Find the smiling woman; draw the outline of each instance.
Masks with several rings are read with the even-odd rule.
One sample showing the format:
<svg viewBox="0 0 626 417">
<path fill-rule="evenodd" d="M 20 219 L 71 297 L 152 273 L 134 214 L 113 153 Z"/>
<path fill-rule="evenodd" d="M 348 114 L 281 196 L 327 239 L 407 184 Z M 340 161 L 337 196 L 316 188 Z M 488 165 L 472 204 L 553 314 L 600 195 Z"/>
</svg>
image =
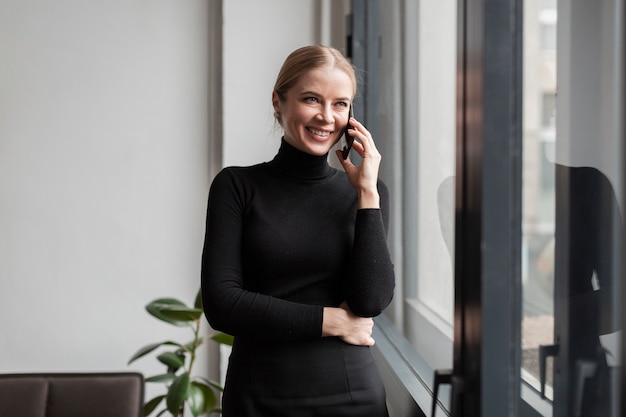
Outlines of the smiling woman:
<svg viewBox="0 0 626 417">
<path fill-rule="evenodd" d="M 356 87 L 354 69 L 336 49 L 320 46 L 309 46 L 297 50 L 288 57 L 280 72 L 272 96 L 276 119 L 285 131 L 278 154 L 272 161 L 251 166 L 225 168 L 215 178 L 210 190 L 202 268 L 202 289 L 206 315 L 212 327 L 235 336 L 223 394 L 223 417 L 317 415 L 386 417 L 387 413 L 385 391 L 371 352 L 373 320 L 391 301 L 394 288 L 394 273 L 386 242 L 389 219 L 387 187 L 377 179 L 381 157 L 368 130 L 355 119 L 349 119 L 355 140 L 353 148 L 363 160 L 358 166 L 336 154 L 346 173 L 328 166 L 328 153 L 348 126 L 349 110 Z"/>
<path fill-rule="evenodd" d="M 299 150 L 316 155 L 325 155 L 339 139 L 348 122 L 350 104 L 352 100 L 352 94 L 351 81 L 348 75 L 342 70 L 327 65 L 313 70 L 306 74 L 282 97 L 276 92 L 273 93 L 273 106 L 283 128 L 285 141 Z"/>
<path fill-rule="evenodd" d="M 340 138 L 348 123 L 349 108 L 356 91 L 356 79 L 354 69 L 336 49 L 321 47 L 311 47 L 298 49 L 288 57 L 280 72 L 272 95 L 272 99 L 276 120 L 284 128 L 284 140 L 299 150 L 316 155 L 325 155 Z M 302 66 L 303 62 L 311 65 Z"/>
</svg>

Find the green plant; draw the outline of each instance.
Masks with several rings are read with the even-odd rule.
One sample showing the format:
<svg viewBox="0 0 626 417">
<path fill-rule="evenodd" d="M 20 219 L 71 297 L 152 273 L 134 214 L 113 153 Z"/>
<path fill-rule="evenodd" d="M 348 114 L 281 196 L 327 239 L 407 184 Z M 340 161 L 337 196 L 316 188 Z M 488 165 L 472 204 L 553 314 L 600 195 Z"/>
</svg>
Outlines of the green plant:
<svg viewBox="0 0 626 417">
<path fill-rule="evenodd" d="M 160 320 L 171 325 L 189 327 L 193 333 L 193 341 L 184 344 L 169 340 L 148 345 L 141 348 L 129 359 L 129 364 L 161 347 L 168 347 L 173 348 L 159 354 L 156 359 L 167 367 L 165 373 L 146 378 L 146 383 L 165 383 L 167 388 L 166 394 L 156 396 L 145 403 L 143 411 L 143 416 L 148 416 L 153 412 L 165 401 L 165 408 L 158 412 L 157 417 L 169 412 L 173 417 L 182 417 L 186 404 L 194 417 L 208 415 L 222 412 L 217 406 L 218 402 L 218 395 L 223 390 L 219 384 L 206 378 L 192 375 L 192 370 L 195 362 L 197 349 L 209 340 L 228 345 L 232 345 L 233 338 L 225 333 L 220 333 L 210 336 L 200 336 L 200 328 L 203 315 L 201 292 L 199 290 L 193 307 L 189 307 L 179 300 L 172 298 L 160 298 L 151 302 L 145 307 L 148 313 Z"/>
</svg>

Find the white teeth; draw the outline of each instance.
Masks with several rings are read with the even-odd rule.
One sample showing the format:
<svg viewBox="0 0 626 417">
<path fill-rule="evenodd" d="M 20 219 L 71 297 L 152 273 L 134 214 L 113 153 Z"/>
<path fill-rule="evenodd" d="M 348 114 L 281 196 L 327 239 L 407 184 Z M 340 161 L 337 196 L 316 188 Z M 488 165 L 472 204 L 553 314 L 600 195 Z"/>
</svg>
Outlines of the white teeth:
<svg viewBox="0 0 626 417">
<path fill-rule="evenodd" d="M 317 135 L 320 136 L 326 137 L 330 135 L 330 132 L 317 130 L 315 129 L 309 128 L 309 129 L 312 133 Z"/>
</svg>

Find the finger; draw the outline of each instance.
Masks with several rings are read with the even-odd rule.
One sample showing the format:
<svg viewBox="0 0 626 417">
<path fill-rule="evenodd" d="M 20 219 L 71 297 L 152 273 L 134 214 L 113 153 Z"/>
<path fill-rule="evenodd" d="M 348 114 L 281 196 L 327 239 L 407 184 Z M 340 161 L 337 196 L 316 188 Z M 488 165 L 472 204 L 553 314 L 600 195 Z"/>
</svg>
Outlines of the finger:
<svg viewBox="0 0 626 417">
<path fill-rule="evenodd" d="M 349 337 L 347 338 L 341 338 L 342 341 L 348 344 L 358 346 L 372 346 L 376 343 L 374 339 L 370 337 L 366 338 L 353 337 Z"/>
<path fill-rule="evenodd" d="M 364 156 L 365 150 L 364 146 L 360 140 L 359 141 L 355 140 L 353 143 L 352 148 L 362 157 Z"/>
<path fill-rule="evenodd" d="M 375 344 L 375 340 L 370 336 L 368 336 L 361 341 L 361 345 L 366 346 L 372 346 Z"/>
<path fill-rule="evenodd" d="M 354 141 L 352 146 L 355 151 L 363 158 L 372 157 L 376 159 L 380 158 L 380 154 L 374 143 L 373 139 L 368 135 L 360 134 L 358 138 Z"/>
<path fill-rule="evenodd" d="M 350 124 L 353 126 L 355 135 L 359 140 L 366 145 L 372 143 L 370 144 L 374 145 L 372 136 L 368 129 L 364 125 L 355 119 L 350 119 Z"/>
<path fill-rule="evenodd" d="M 349 119 L 349 122 L 352 127 L 358 130 L 365 129 L 363 130 L 367 130 L 363 124 L 353 117 Z"/>
</svg>

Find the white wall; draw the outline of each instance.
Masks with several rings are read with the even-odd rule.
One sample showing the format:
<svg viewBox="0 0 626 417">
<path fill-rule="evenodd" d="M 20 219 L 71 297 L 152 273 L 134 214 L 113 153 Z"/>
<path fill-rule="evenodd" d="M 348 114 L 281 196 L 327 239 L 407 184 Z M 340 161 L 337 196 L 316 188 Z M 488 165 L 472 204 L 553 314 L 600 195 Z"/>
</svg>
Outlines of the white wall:
<svg viewBox="0 0 626 417">
<path fill-rule="evenodd" d="M 128 368 L 127 360 L 142 345 L 170 338 L 187 341 L 189 333 L 157 322 L 144 311 L 144 304 L 159 296 L 173 296 L 191 302 L 198 286 L 206 200 L 211 170 L 208 139 L 216 130 L 208 126 L 211 68 L 221 62 L 208 62 L 219 54 L 209 48 L 212 33 L 222 30 L 223 165 L 250 164 L 271 159 L 279 146 L 280 131 L 274 127 L 270 94 L 279 68 L 289 52 L 302 45 L 343 38 L 343 13 L 348 2 L 275 0 L 267 3 L 254 0 L 223 0 L 223 28 L 215 27 L 210 0 L 153 0 L 86 2 L 79 0 L 4 0 L 0 5 L 0 235 L 0 372 L 116 370 L 137 370 L 150 374 L 161 370 L 152 358 L 143 358 Z"/>
<path fill-rule="evenodd" d="M 270 94 L 280 65 L 291 50 L 307 44 L 343 40 L 344 12 L 350 1 L 223 0 L 223 28 L 215 24 L 213 0 L 149 0 L 94 2 L 75 0 L 5 0 L 0 3 L 0 337 L 0 372 L 116 370 L 138 370 L 148 374 L 162 370 L 151 357 L 127 366 L 127 360 L 142 345 L 170 338 L 187 342 L 188 332 L 159 323 L 144 312 L 144 304 L 159 296 L 172 296 L 191 302 L 198 286 L 206 200 L 212 168 L 209 139 L 219 140 L 208 121 L 220 119 L 210 107 L 212 67 L 223 65 L 223 165 L 244 165 L 272 159 L 279 145 L 281 132 L 274 126 Z M 210 40 L 221 30 L 223 62 L 208 60 L 221 57 Z M 207 371 L 202 359 L 197 371 Z"/>
<path fill-rule="evenodd" d="M 207 130 L 208 14 L 207 0 L 112 0 L 99 2 L 78 0 L 2 0 L 0 8 L 0 372 L 149 369 L 154 360 L 145 358 L 128 368 L 126 362 L 140 346 L 172 337 L 187 342 L 191 335 L 155 321 L 142 309 L 145 304 L 158 296 L 173 296 L 192 302 L 199 285 L 200 260 L 208 183 Z"/>
</svg>

